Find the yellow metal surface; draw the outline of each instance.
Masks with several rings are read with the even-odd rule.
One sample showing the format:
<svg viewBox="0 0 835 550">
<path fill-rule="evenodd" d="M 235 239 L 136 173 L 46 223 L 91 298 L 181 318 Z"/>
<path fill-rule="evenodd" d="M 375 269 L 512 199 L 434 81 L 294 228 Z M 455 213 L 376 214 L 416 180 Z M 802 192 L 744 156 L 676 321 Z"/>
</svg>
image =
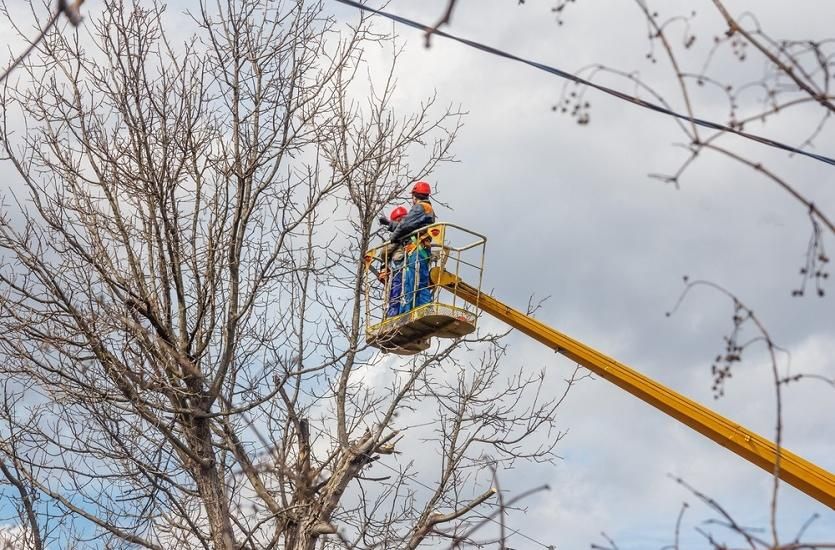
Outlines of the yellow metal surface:
<svg viewBox="0 0 835 550">
<path fill-rule="evenodd" d="M 431 302 L 406 313 L 388 319 L 367 329 L 365 338 L 369 344 L 385 351 L 409 356 L 429 348 L 428 340 L 433 337 L 446 338 L 460 338 L 475 331 L 476 315 L 463 309 L 446 304 Z"/>
<path fill-rule="evenodd" d="M 767 439 L 697 403 L 582 343 L 553 329 L 521 312 L 470 286 L 451 273 L 436 268 L 431 271 L 431 280 L 456 295 L 590 370 L 695 430 L 770 473 L 774 472 L 778 457 L 777 446 Z M 835 510 L 835 475 L 781 447 L 779 454 L 779 478 L 831 508 Z"/>
<path fill-rule="evenodd" d="M 372 337 L 381 334 L 390 333 L 402 328 L 412 326 L 424 328 L 425 335 L 447 338 L 457 338 L 469 334 L 475 330 L 476 315 L 461 308 L 439 302 L 433 301 L 402 314 L 392 317 L 388 317 L 381 322 L 367 327 L 366 334 Z"/>
</svg>

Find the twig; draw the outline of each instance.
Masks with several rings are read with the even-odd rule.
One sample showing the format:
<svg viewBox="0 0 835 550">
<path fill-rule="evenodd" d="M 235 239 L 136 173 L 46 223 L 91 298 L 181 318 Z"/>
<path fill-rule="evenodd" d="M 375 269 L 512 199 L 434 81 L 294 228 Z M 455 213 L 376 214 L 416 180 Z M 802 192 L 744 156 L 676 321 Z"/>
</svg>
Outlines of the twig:
<svg viewBox="0 0 835 550">
<path fill-rule="evenodd" d="M 443 25 L 449 23 L 457 0 L 449 0 L 447 7 L 444 14 L 434 25 L 434 26 L 428 29 L 425 34 L 425 47 L 427 48 L 431 47 L 431 36 Z"/>
<path fill-rule="evenodd" d="M 1 84 L 11 73 L 37 46 L 56 23 L 59 18 L 62 14 L 66 15 L 68 19 L 74 26 L 78 26 L 81 20 L 80 7 L 84 0 L 75 0 L 72 4 L 68 4 L 66 0 L 58 0 L 56 10 L 50 17 L 46 25 L 39 33 L 37 37 L 33 40 L 22 54 L 16 58 L 0 77 Z"/>
<path fill-rule="evenodd" d="M 462 535 L 457 536 L 454 542 L 448 549 L 452 550 L 458 546 L 464 541 L 468 539 L 473 533 L 495 517 L 498 513 L 503 513 L 503 509 L 500 509 L 493 512 L 473 527 L 468 530 Z M 548 485 L 543 485 L 524 492 L 505 503 L 505 508 L 510 506 L 516 502 L 538 492 L 551 489 Z"/>
</svg>

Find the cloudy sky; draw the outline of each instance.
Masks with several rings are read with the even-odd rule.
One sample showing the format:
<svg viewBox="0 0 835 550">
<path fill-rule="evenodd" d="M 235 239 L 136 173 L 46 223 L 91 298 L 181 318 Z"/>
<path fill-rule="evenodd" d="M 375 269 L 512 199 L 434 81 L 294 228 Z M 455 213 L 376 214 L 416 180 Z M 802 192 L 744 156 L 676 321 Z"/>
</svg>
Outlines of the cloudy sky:
<svg viewBox="0 0 835 550">
<path fill-rule="evenodd" d="M 428 50 L 419 31 L 395 26 L 405 47 L 398 74 L 397 102 L 406 110 L 436 92 L 441 103 L 459 105 L 468 113 L 454 151 L 459 162 L 442 166 L 431 178 L 439 199 L 451 208 L 438 207 L 439 216 L 488 235 L 486 288 L 511 305 L 523 308 L 531 297 L 547 297 L 538 318 L 764 435 L 773 436 L 775 405 L 769 367 L 761 347 L 751 349 L 727 385 L 725 398 L 712 399 L 710 365 L 731 327 L 732 306 L 726 297 L 705 288 L 695 290 L 672 317 L 665 316 L 681 294 L 683 274 L 721 284 L 753 309 L 777 343 L 791 352 L 791 371 L 835 376 L 835 289 L 830 282 L 827 297 L 792 298 L 811 231 L 806 212 L 773 183 L 730 161 L 705 153 L 682 178 L 680 189 L 647 176 L 677 169 L 685 154 L 673 145 L 683 136 L 672 120 L 591 91 L 591 124 L 584 126 L 552 110 L 564 83 L 550 75 L 436 37 Z M 768 526 L 771 476 L 602 380 L 586 380 L 572 390 L 560 412 L 560 428 L 569 432 L 558 448 L 561 461 L 503 472 L 504 486 L 523 489 L 547 482 L 552 490 L 525 501 L 527 512 L 512 514 L 512 526 L 544 544 L 568 549 L 604 543 L 603 530 L 623 549 L 659 548 L 672 542 L 676 517 L 683 501 L 691 502 L 682 536 L 693 547 L 705 546 L 694 528 L 715 516 L 667 476 L 677 475 L 724 505 L 743 525 Z M 579 1 L 568 6 L 561 27 L 550 10 L 556 0 L 518 4 L 516 0 L 461 0 L 447 31 L 571 71 L 599 62 L 626 71 L 638 70 L 682 109 L 669 66 L 661 54 L 656 65 L 647 60 L 646 26 L 634 2 Z M 830 471 L 835 471 L 835 390 L 822 382 L 803 382 L 785 389 L 785 446 Z M 831 32 L 835 3 L 819 0 L 792 3 L 728 1 L 732 13 L 755 10 L 764 29 L 778 38 L 823 39 Z M 835 168 L 728 136 L 721 142 L 768 164 L 831 215 L 835 214 Z M 780 489 L 780 533 L 788 540 L 813 513 L 822 515 L 806 533 L 809 540 L 835 540 L 835 513 L 786 485 Z M 511 336 L 507 370 L 549 368 L 553 393 L 558 394 L 573 365 L 519 334 Z M 690 63 L 697 69 L 708 44 L 726 29 L 708 0 L 655 2 L 669 15 L 697 10 L 692 26 L 698 37 Z M 800 110 L 748 130 L 791 143 L 800 143 L 816 125 L 816 109 Z M 434 22 L 444 10 L 445 0 L 399 0 L 386 9 L 425 22 Z M 728 113 L 720 94 L 705 90 L 693 100 L 697 116 L 725 121 Z M 723 56 L 715 60 L 715 73 L 725 76 L 761 68 L 761 60 L 752 52 L 744 65 Z M 831 130 L 817 139 L 818 152 L 835 156 Z M 329 9 L 345 22 L 356 18 L 356 12 L 328 0 Z M 368 51 L 371 71 L 384 66 L 386 52 Z M 514 535 L 509 542 L 513 548 L 537 548 L 532 541 Z M 482 329 L 501 329 L 500 323 L 483 318 Z M 631 91 L 629 84 L 611 78 L 603 82 Z M 89 13 L 101 8 L 93 1 L 84 4 Z"/>
<path fill-rule="evenodd" d="M 831 298 L 792 298 L 811 230 L 805 211 L 776 186 L 748 169 L 707 153 L 683 177 L 679 189 L 646 176 L 676 169 L 685 153 L 672 145 L 683 137 L 672 120 L 596 93 L 589 93 L 591 124 L 581 127 L 571 117 L 551 112 L 564 83 L 548 74 L 438 38 L 425 50 L 420 31 L 395 27 L 406 46 L 399 73 L 399 97 L 405 107 L 432 93 L 469 111 L 455 149 L 459 163 L 442 167 L 431 179 L 449 209 L 439 209 L 440 216 L 488 234 L 486 287 L 502 300 L 522 308 L 530 296 L 549 297 L 537 317 L 762 434 L 773 437 L 775 404 L 768 363 L 761 348 L 751 348 L 727 385 L 725 398 L 713 400 L 710 366 L 731 327 L 732 306 L 728 299 L 709 289 L 697 289 L 671 318 L 664 317 L 683 289 L 682 275 L 713 281 L 736 293 L 760 318 L 775 341 L 791 352 L 791 370 L 835 376 L 835 311 Z M 705 544 L 694 528 L 715 516 L 667 476 L 677 475 L 724 505 L 743 525 L 768 526 L 770 476 L 601 379 L 574 387 L 561 411 L 561 427 L 569 431 L 558 450 L 563 458 L 555 464 L 526 467 L 505 473 L 506 485 L 524 489 L 546 481 L 553 490 L 527 501 L 527 514 L 516 514 L 512 524 L 543 543 L 569 549 L 604 543 L 603 530 L 622 548 L 659 548 L 673 541 L 675 520 L 683 501 L 690 502 L 682 535 L 695 548 Z M 551 2 L 459 0 L 449 32 L 571 71 L 599 62 L 626 71 L 635 70 L 665 93 L 675 108 L 684 109 L 668 64 L 661 54 L 656 65 L 647 61 L 646 26 L 634 2 L 577 2 L 567 7 L 562 27 L 550 12 Z M 835 400 L 832 386 L 806 382 L 786 389 L 784 422 L 786 447 L 831 471 L 835 471 Z M 763 28 L 777 38 L 823 39 L 831 29 L 835 5 L 822 1 L 787 4 L 737 1 L 727 3 L 734 14 L 754 9 Z M 769 165 L 825 209 L 835 210 L 835 169 L 728 136 L 721 142 Z M 809 540 L 835 540 L 835 513 L 786 485 L 780 489 L 780 533 L 788 541 L 812 513 L 822 515 L 807 533 Z M 712 39 L 726 29 L 710 2 L 655 2 L 665 15 L 697 13 L 691 25 L 697 37 L 689 67 L 698 68 Z M 513 335 L 507 367 L 551 368 L 555 394 L 573 366 L 522 335 Z M 809 109 L 748 130 L 798 145 L 815 126 L 817 111 Z M 439 1 L 391 2 L 387 10 L 423 22 L 435 22 L 446 5 Z M 694 88 L 696 116 L 727 121 L 727 108 L 721 94 Z M 724 76 L 761 71 L 762 61 L 751 52 L 744 64 L 723 55 L 715 60 L 712 73 Z M 820 153 L 834 155 L 831 131 L 816 141 Z M 537 545 L 517 536 L 510 545 L 520 549 Z M 611 79 L 602 81 L 632 91 L 630 84 Z M 350 10 L 335 9 L 340 16 L 350 18 Z M 500 326 L 483 318 L 482 328 Z"/>
</svg>

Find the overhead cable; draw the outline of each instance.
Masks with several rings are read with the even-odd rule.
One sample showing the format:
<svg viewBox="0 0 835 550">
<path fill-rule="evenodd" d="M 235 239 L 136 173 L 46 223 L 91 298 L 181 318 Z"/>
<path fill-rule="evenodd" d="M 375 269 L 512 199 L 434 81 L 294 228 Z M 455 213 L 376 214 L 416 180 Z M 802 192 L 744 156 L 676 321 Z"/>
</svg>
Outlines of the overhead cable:
<svg viewBox="0 0 835 550">
<path fill-rule="evenodd" d="M 824 163 L 835 166 L 835 159 L 808 151 L 774 140 L 754 134 L 726 125 L 690 116 L 676 112 L 663 106 L 596 83 L 576 75 L 546 64 L 526 59 L 484 44 L 448 33 L 400 16 L 372 8 L 354 0 L 335 0 L 340 3 L 387 18 L 393 21 L 458 42 L 487 53 L 522 63 L 576 83 L 590 87 L 641 107 L 684 120 L 697 125 L 719 131 L 731 133 L 760 143 L 772 147 L 812 158 Z"/>
</svg>

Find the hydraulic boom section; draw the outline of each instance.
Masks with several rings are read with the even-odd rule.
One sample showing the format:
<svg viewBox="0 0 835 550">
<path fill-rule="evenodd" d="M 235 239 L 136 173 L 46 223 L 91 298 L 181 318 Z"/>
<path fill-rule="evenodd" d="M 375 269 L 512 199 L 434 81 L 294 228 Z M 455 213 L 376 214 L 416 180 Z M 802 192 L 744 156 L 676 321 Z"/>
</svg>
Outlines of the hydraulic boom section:
<svg viewBox="0 0 835 550">
<path fill-rule="evenodd" d="M 835 510 L 835 475 L 782 448 L 778 452 L 775 443 L 737 424 L 584 344 L 491 297 L 464 282 L 457 276 L 436 266 L 430 274 L 434 283 L 551 348 L 674 418 L 770 473 L 774 472 L 779 460 L 779 478 L 831 508 Z"/>
</svg>

